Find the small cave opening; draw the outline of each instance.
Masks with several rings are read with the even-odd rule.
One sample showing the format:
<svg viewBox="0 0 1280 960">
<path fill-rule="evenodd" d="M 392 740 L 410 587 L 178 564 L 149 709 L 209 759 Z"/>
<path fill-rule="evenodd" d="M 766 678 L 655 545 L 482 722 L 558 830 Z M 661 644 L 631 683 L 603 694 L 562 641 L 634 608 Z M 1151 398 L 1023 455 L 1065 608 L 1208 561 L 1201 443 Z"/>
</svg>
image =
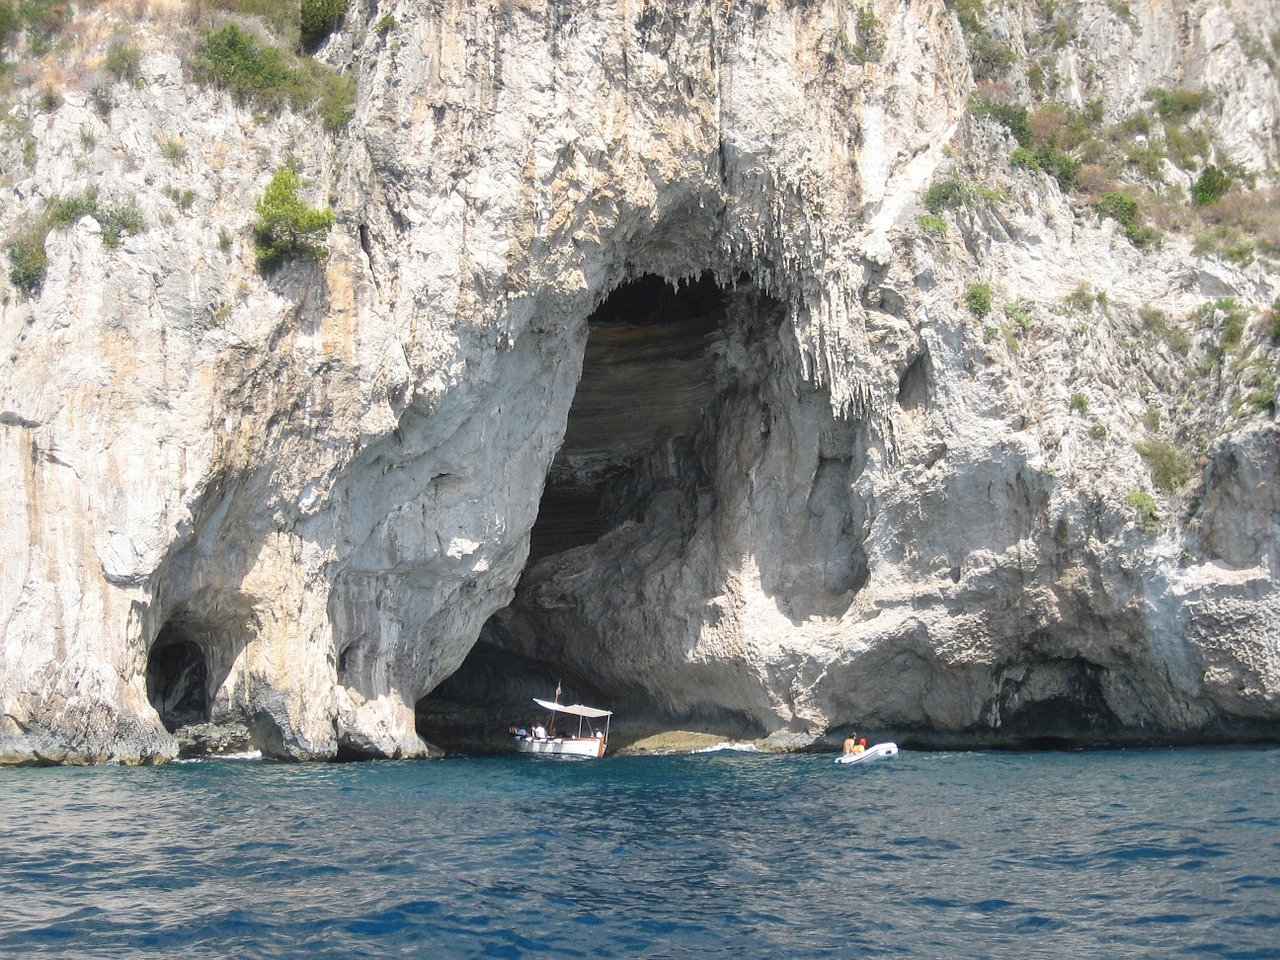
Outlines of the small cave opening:
<svg viewBox="0 0 1280 960">
<path fill-rule="evenodd" d="M 533 697 L 548 698 L 562 685 L 564 699 L 648 713 L 648 722 L 661 713 L 638 684 L 623 689 L 592 674 L 589 660 L 566 650 L 567 644 L 581 643 L 591 629 L 547 614 L 531 596 L 539 576 L 579 549 L 593 545 L 630 521 L 640 521 L 659 497 L 706 503 L 713 498 L 709 481 L 719 414 L 716 403 L 727 387 L 717 380 L 718 346 L 731 330 L 731 298 L 755 289 L 725 291 L 709 273 L 677 284 L 650 274 L 618 286 L 588 318 L 588 335 L 581 376 L 570 407 L 563 442 L 549 470 L 530 539 L 528 562 L 511 605 L 493 614 L 461 667 L 417 704 L 417 730 L 426 742 L 472 753 L 508 749 L 505 739 L 509 723 L 530 719 Z M 625 737 L 626 721 L 614 733 Z"/>
<path fill-rule="evenodd" d="M 146 684 L 148 697 L 166 729 L 172 734 L 180 727 L 208 722 L 210 709 L 209 668 L 205 652 L 181 621 L 169 621 L 160 631 L 150 651 L 146 671 Z"/>
</svg>

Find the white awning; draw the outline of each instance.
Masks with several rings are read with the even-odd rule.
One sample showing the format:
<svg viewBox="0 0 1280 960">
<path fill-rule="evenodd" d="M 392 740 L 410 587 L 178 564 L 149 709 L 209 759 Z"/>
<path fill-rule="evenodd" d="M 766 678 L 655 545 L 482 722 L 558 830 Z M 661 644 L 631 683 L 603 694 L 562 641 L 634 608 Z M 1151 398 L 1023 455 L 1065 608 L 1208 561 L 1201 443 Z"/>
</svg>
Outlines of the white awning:
<svg viewBox="0 0 1280 960">
<path fill-rule="evenodd" d="M 548 710 L 589 718 L 600 718 L 611 716 L 612 711 L 603 710 L 578 704 L 565 705 L 533 698 L 535 703 Z"/>
</svg>

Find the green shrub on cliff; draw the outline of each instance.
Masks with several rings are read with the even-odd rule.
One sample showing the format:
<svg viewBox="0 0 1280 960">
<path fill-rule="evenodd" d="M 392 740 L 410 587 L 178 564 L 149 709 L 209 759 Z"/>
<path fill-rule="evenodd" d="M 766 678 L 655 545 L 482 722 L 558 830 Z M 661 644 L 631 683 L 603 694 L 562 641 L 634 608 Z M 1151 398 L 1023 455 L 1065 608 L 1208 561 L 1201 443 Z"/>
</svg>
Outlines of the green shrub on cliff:
<svg viewBox="0 0 1280 960">
<path fill-rule="evenodd" d="M 1125 498 L 1124 503 L 1136 511 L 1141 529 L 1147 532 L 1154 532 L 1157 525 L 1157 507 L 1154 498 L 1148 493 L 1141 491 L 1135 491 L 1128 494 Z"/>
<path fill-rule="evenodd" d="M 924 206 L 932 215 L 937 216 L 945 210 L 957 209 L 964 204 L 967 192 L 963 183 L 955 177 L 949 177 L 930 186 L 923 199 Z"/>
<path fill-rule="evenodd" d="M 1228 191 L 1232 184 L 1232 177 L 1215 165 L 1209 164 L 1204 168 L 1199 177 L 1192 186 L 1192 195 L 1193 203 L 1197 206 L 1204 206 L 1220 200 Z"/>
<path fill-rule="evenodd" d="M 1159 239 L 1159 234 L 1155 229 L 1140 222 L 1138 200 L 1128 194 L 1118 191 L 1112 191 L 1103 194 L 1095 207 L 1100 215 L 1114 219 L 1123 226 L 1127 238 L 1136 246 L 1141 247 L 1147 246 Z"/>
<path fill-rule="evenodd" d="M 10 264 L 9 278 L 15 287 L 26 296 L 35 296 L 42 287 L 47 271 L 47 260 L 45 252 L 45 242 L 47 235 L 47 226 L 42 222 L 22 230 L 10 243 L 8 253 Z"/>
<path fill-rule="evenodd" d="M 234 24 L 227 24 L 217 30 L 206 33 L 195 55 L 194 71 L 198 79 L 227 91 L 241 104 L 252 104 L 269 113 L 277 113 L 288 107 L 300 110 L 315 104 L 327 129 L 338 130 L 350 119 L 355 92 L 353 80 L 312 61 L 300 61 L 288 51 L 261 43 L 250 33 Z"/>
<path fill-rule="evenodd" d="M 1167 493 L 1174 493 L 1190 478 L 1192 465 L 1189 457 L 1169 441 L 1154 440 L 1135 443 L 1135 449 L 1142 457 L 1152 471 L 1153 481 L 1158 489 Z"/>
<path fill-rule="evenodd" d="M 334 215 L 331 209 L 310 207 L 298 194 L 303 182 L 295 171 L 286 167 L 277 170 L 256 207 L 258 219 L 253 228 L 255 252 L 260 269 L 267 272 L 290 260 L 319 260 L 328 255 L 328 249 L 317 242 L 334 223 Z"/>
<path fill-rule="evenodd" d="M 347 10 L 348 0 L 301 0 L 300 13 L 300 36 L 302 49 L 307 52 L 315 52 L 331 34 L 341 26 Z"/>
<path fill-rule="evenodd" d="M 973 284 L 966 290 L 965 302 L 967 307 L 972 315 L 978 318 L 986 317 L 990 312 L 992 304 L 992 293 L 990 287 L 985 284 Z"/>
</svg>

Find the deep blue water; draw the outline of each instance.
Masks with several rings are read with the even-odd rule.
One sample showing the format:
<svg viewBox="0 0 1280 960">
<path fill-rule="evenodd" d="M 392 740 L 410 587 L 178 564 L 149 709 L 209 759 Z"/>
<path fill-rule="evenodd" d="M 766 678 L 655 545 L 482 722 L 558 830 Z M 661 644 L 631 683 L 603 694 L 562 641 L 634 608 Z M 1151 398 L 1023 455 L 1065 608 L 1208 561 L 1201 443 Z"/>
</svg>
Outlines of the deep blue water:
<svg viewBox="0 0 1280 960">
<path fill-rule="evenodd" d="M 902 753 L 896 760 L 848 769 L 822 756 L 703 755 L 573 762 L 527 758 L 298 766 L 223 761 L 163 767 L 0 770 L 0 955 L 7 957 L 194 957 L 795 958 L 886 956 L 929 957 L 1280 957 L 1280 749 L 1225 748 L 1061 753 Z"/>
</svg>

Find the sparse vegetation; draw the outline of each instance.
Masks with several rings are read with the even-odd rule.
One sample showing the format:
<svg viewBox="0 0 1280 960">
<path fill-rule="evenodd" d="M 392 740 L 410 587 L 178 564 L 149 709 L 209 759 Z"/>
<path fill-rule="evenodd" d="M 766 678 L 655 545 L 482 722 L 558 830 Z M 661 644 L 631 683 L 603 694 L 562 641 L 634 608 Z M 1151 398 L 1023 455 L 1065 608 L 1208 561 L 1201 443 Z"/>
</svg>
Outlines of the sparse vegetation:
<svg viewBox="0 0 1280 960">
<path fill-rule="evenodd" d="M 1016 60 L 1016 56 L 1012 48 L 991 35 L 983 21 L 986 12 L 982 0 L 947 0 L 946 5 L 956 15 L 965 37 L 974 76 L 979 81 L 996 79 L 1005 75 Z"/>
<path fill-rule="evenodd" d="M 1074 311 L 1082 313 L 1092 312 L 1098 302 L 1098 296 L 1089 284 L 1082 282 L 1069 294 L 1064 299 L 1065 304 Z"/>
<path fill-rule="evenodd" d="M 1172 494 L 1182 487 L 1191 476 L 1191 461 L 1189 456 L 1172 443 L 1162 440 L 1152 440 L 1135 443 L 1135 448 L 1152 472 L 1153 481 L 1156 487 L 1163 492 Z"/>
<path fill-rule="evenodd" d="M 162 157 L 172 165 L 176 166 L 181 164 L 187 156 L 187 146 L 181 138 L 162 138 L 158 143 Z"/>
<path fill-rule="evenodd" d="M 884 53 L 885 37 L 882 23 L 870 6 L 862 6 L 857 12 L 855 21 L 856 41 L 849 49 L 850 55 L 859 63 L 878 62 Z"/>
<path fill-rule="evenodd" d="M 260 269 L 267 272 L 290 260 L 319 260 L 328 255 L 328 249 L 317 242 L 334 223 L 334 215 L 331 209 L 310 207 L 298 194 L 303 184 L 298 174 L 285 166 L 276 171 L 256 209 L 258 219 L 253 228 L 256 255 Z"/>
<path fill-rule="evenodd" d="M 1005 304 L 1004 308 L 1006 316 L 1024 333 L 1030 332 L 1034 327 L 1034 321 L 1031 311 L 1031 306 L 1026 300 L 1018 299 Z"/>
<path fill-rule="evenodd" d="M 384 37 L 391 32 L 397 27 L 397 22 L 395 17 L 389 14 L 385 14 L 377 22 L 375 26 L 375 30 L 379 35 Z"/>
<path fill-rule="evenodd" d="M 1109 437 L 1109 430 L 1104 424 L 1096 423 L 1090 427 L 1089 434 L 1092 439 L 1098 442 L 1103 442 Z"/>
<path fill-rule="evenodd" d="M 45 280 L 47 269 L 47 260 L 45 252 L 45 241 L 47 234 L 47 226 L 43 222 L 22 228 L 9 244 L 8 254 L 10 265 L 9 277 L 14 286 L 26 296 L 34 296 L 39 292 Z"/>
<path fill-rule="evenodd" d="M 992 290 L 987 284 L 971 284 L 966 291 L 965 300 L 966 307 L 975 318 L 985 318 L 990 312 L 992 304 Z"/>
<path fill-rule="evenodd" d="M 947 226 L 946 221 L 937 216 L 930 214 L 925 214 L 917 217 L 917 223 L 926 233 L 930 233 L 938 235 L 944 235 L 947 231 Z"/>
<path fill-rule="evenodd" d="M 1121 191 L 1111 191 L 1104 194 L 1094 207 L 1100 215 L 1114 219 L 1123 227 L 1127 238 L 1136 246 L 1143 247 L 1151 245 L 1159 239 L 1159 233 L 1152 227 L 1141 223 L 1139 215 L 1139 201 L 1134 197 Z"/>
<path fill-rule="evenodd" d="M 1070 397 L 1068 403 L 1068 407 L 1071 412 L 1083 415 L 1087 413 L 1089 409 L 1089 401 L 1088 396 L 1081 392 L 1075 392 Z"/>
<path fill-rule="evenodd" d="M 1157 507 L 1154 497 L 1149 493 L 1142 491 L 1134 491 L 1125 496 L 1124 503 L 1136 512 L 1140 528 L 1147 532 L 1154 532 L 1157 527 Z"/>
<path fill-rule="evenodd" d="M 218 30 L 206 33 L 195 57 L 195 72 L 200 79 L 228 91 L 240 102 L 254 104 L 268 112 L 278 112 L 288 106 L 299 110 L 315 103 L 327 129 L 338 130 L 349 120 L 354 100 L 354 82 L 312 61 L 302 62 L 285 50 L 260 43 L 249 33 L 235 24 L 226 24 Z"/>
<path fill-rule="evenodd" d="M 142 219 L 136 203 L 131 199 L 108 203 L 100 203 L 96 189 L 91 189 L 84 194 L 55 197 L 48 202 L 45 219 L 50 227 L 74 225 L 87 215 L 97 221 L 101 228 L 103 245 L 112 248 L 118 246 L 124 236 L 139 233 L 142 228 Z"/>
<path fill-rule="evenodd" d="M 117 41 L 111 45 L 103 61 L 104 68 L 116 79 L 136 87 L 141 81 L 141 54 L 137 47 L 125 42 Z"/>
</svg>

